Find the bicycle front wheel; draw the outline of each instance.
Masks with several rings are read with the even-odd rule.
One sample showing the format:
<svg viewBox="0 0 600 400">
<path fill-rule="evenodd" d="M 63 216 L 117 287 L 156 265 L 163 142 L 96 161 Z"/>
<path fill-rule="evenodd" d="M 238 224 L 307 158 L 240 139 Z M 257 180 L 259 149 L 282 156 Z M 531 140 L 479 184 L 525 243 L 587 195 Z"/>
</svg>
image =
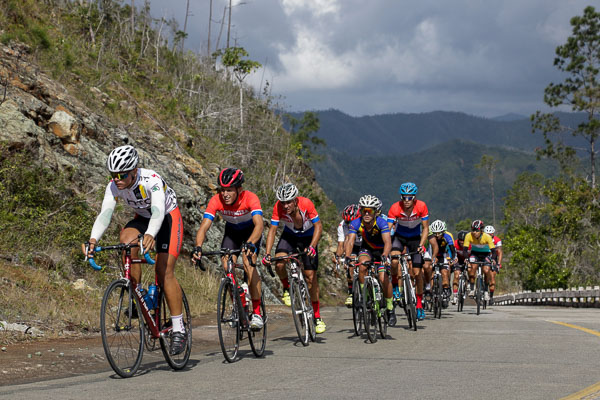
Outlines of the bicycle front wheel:
<svg viewBox="0 0 600 400">
<path fill-rule="evenodd" d="M 304 299 L 304 308 L 307 322 L 309 337 L 312 342 L 316 342 L 316 337 L 315 318 L 314 311 L 307 282 L 302 278 L 300 285 L 303 301 Z"/>
<path fill-rule="evenodd" d="M 387 335 L 387 331 L 388 321 L 386 313 L 386 306 L 387 306 L 385 298 L 382 295 L 382 299 L 383 300 L 379 301 L 378 320 L 378 324 L 380 336 L 382 339 L 386 339 Z"/>
<path fill-rule="evenodd" d="M 248 335 L 250 345 L 253 352 L 256 357 L 263 357 L 266 345 L 267 335 L 267 325 L 268 319 L 264 302 L 264 297 L 261 291 L 261 298 L 260 309 L 261 315 L 263 319 L 263 325 L 262 329 L 258 330 L 254 330 L 250 329 Z"/>
<path fill-rule="evenodd" d="M 464 300 L 466 289 L 466 283 L 462 275 L 459 279 L 458 289 L 457 296 L 457 311 L 460 312 L 462 311 L 464 304 Z"/>
<path fill-rule="evenodd" d="M 441 317 L 443 305 L 443 291 L 441 275 L 436 277 L 437 278 L 435 283 L 436 287 L 435 286 L 436 296 L 436 303 L 435 305 L 437 309 L 436 316 L 435 314 L 436 318 L 440 319 Z"/>
<path fill-rule="evenodd" d="M 483 298 L 483 281 L 481 277 L 477 277 L 476 284 L 476 295 L 475 293 L 477 308 L 477 315 L 481 314 L 480 313 L 480 309 L 482 304 Z"/>
<path fill-rule="evenodd" d="M 303 346 L 307 346 L 309 343 L 309 332 L 307 314 L 304 309 L 305 304 L 302 293 L 300 289 L 300 281 L 296 278 L 292 278 L 290 285 L 291 309 L 294 323 L 298 337 Z"/>
<path fill-rule="evenodd" d="M 128 378 L 135 374 L 141 364 L 144 345 L 144 325 L 141 321 L 142 312 L 135 298 L 130 284 L 124 280 L 117 280 L 112 282 L 106 290 L 102 300 L 100 321 L 102 341 L 106 357 L 113 370 L 121 377 Z"/>
<path fill-rule="evenodd" d="M 353 304 L 352 308 L 353 314 L 353 318 L 354 332 L 356 336 L 360 336 L 362 332 L 363 317 L 362 310 L 362 304 L 361 293 L 358 279 L 357 278 L 353 284 Z"/>
<path fill-rule="evenodd" d="M 406 312 L 409 325 L 409 328 L 412 328 L 415 332 L 417 329 L 417 323 L 416 306 L 415 299 L 413 296 L 413 287 L 408 276 L 404 281 L 404 294 L 406 306 Z"/>
<path fill-rule="evenodd" d="M 218 294 L 217 315 L 219 340 L 223 355 L 227 361 L 231 363 L 236 361 L 239 348 L 240 334 L 240 319 L 239 315 L 237 301 L 239 301 L 239 297 L 236 289 L 229 278 L 224 278 L 221 282 Z"/>
<path fill-rule="evenodd" d="M 363 305 L 364 327 L 368 338 L 371 343 L 377 342 L 377 313 L 375 305 L 374 288 L 372 283 L 370 279 L 366 279 L 363 289 L 363 296 L 362 294 Z"/>
<path fill-rule="evenodd" d="M 187 364 L 191 355 L 192 339 L 192 326 L 191 315 L 186 297 L 183 289 L 181 289 L 182 299 L 183 322 L 186 338 L 186 346 L 184 351 L 177 355 L 171 355 L 170 352 L 172 340 L 172 326 L 170 310 L 168 308 L 166 298 L 164 291 L 160 291 L 159 303 L 160 307 L 159 312 L 160 312 L 159 325 L 158 327 L 161 334 L 161 348 L 165 359 L 174 370 L 179 370 L 184 368 Z"/>
</svg>

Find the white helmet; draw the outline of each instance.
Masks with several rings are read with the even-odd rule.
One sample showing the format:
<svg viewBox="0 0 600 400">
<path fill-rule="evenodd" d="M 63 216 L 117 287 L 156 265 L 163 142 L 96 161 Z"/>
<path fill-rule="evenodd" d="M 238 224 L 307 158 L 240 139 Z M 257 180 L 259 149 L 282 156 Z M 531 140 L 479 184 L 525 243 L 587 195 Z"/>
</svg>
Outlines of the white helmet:
<svg viewBox="0 0 600 400">
<path fill-rule="evenodd" d="M 361 208 L 364 207 L 368 208 L 370 207 L 375 208 L 379 212 L 382 206 L 382 202 L 376 197 L 372 195 L 363 195 L 359 200 L 359 205 Z"/>
<path fill-rule="evenodd" d="M 432 233 L 438 233 L 446 231 L 447 229 L 445 222 L 440 220 L 436 220 L 430 225 L 430 229 Z"/>
<path fill-rule="evenodd" d="M 295 199 L 298 195 L 298 190 L 296 186 L 291 183 L 287 183 L 282 185 L 278 188 L 276 192 L 276 196 L 278 200 L 283 202 L 288 201 Z"/>
<path fill-rule="evenodd" d="M 116 148 L 112 150 L 108 157 L 107 162 L 107 167 L 110 172 L 115 173 L 133 170 L 137 166 L 139 158 L 137 152 L 133 146 L 129 145 L 125 145 Z"/>
<path fill-rule="evenodd" d="M 493 226 L 489 225 L 488 225 L 484 227 L 484 233 L 486 233 L 490 235 L 493 235 L 495 232 L 495 228 Z"/>
</svg>

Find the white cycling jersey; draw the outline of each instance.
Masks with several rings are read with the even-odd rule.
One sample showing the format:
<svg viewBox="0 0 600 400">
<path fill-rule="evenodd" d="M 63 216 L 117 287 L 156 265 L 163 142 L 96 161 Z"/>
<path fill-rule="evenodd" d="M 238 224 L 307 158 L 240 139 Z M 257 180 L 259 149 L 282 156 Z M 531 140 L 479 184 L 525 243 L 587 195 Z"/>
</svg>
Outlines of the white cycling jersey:
<svg viewBox="0 0 600 400">
<path fill-rule="evenodd" d="M 96 220 L 92 229 L 91 237 L 99 241 L 101 237 L 110 223 L 117 199 L 121 197 L 139 216 L 150 219 L 147 230 L 144 234 L 149 234 L 155 237 L 160 229 L 165 216 L 177 207 L 177 201 L 175 192 L 166 183 L 155 171 L 138 167 L 137 172 L 137 179 L 133 185 L 123 190 L 119 190 L 112 179 L 107 185 L 101 211 Z"/>
<path fill-rule="evenodd" d="M 349 233 L 349 221 L 348 223 L 344 220 L 342 220 L 338 226 L 337 230 L 338 238 L 338 242 L 344 242 Z M 356 235 L 356 237 L 354 245 L 357 246 L 361 246 L 363 238 L 359 235 Z"/>
</svg>

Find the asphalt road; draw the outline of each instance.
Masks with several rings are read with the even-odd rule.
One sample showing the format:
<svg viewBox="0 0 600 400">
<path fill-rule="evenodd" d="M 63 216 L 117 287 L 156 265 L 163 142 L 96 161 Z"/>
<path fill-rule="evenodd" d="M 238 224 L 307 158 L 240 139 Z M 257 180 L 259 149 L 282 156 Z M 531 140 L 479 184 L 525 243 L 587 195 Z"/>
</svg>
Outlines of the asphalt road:
<svg viewBox="0 0 600 400">
<path fill-rule="evenodd" d="M 325 308 L 322 313 L 329 330 L 306 348 L 298 343 L 290 319 L 289 326 L 270 335 L 265 358 L 256 360 L 245 342 L 239 362 L 232 364 L 225 363 L 219 348 L 193 354 L 188 369 L 173 373 L 159 354 L 145 354 L 141 372 L 134 378 L 120 379 L 110 370 L 86 375 L 22 385 L 0 387 L 0 398 L 55 399 L 168 398 L 176 395 L 178 399 L 198 398 L 325 399 L 373 398 L 466 399 L 555 399 L 570 395 L 600 382 L 600 309 L 578 309 L 545 307 L 497 306 L 475 315 L 473 307 L 466 306 L 464 313 L 446 312 L 439 321 L 428 318 L 420 323 L 418 332 L 408 330 L 405 318 L 399 318 L 398 326 L 388 330 L 388 339 L 371 344 L 364 338 L 353 337 L 351 313 L 347 308 Z"/>
</svg>

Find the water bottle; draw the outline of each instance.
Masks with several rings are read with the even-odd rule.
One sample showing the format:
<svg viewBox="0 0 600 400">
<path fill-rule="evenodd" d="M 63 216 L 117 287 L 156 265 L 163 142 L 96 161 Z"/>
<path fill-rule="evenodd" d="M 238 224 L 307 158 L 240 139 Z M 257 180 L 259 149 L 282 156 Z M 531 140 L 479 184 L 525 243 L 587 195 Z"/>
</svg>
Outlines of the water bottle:
<svg viewBox="0 0 600 400">
<path fill-rule="evenodd" d="M 380 288 L 378 284 L 376 284 L 374 285 L 375 293 L 375 297 L 377 301 L 381 301 L 381 297 L 382 299 Z"/>
<path fill-rule="evenodd" d="M 144 299 L 149 310 L 155 309 L 156 307 L 156 285 L 153 284 L 148 287 L 148 291 L 146 295 L 145 294 Z"/>
</svg>

